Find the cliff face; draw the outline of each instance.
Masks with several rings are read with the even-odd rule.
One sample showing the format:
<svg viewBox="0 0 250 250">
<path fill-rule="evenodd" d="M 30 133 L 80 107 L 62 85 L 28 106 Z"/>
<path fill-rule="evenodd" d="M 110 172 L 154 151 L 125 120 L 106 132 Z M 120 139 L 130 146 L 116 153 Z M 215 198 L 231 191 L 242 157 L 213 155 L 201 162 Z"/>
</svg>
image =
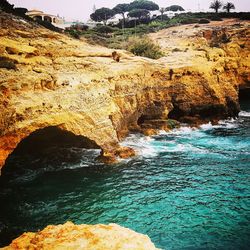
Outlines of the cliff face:
<svg viewBox="0 0 250 250">
<path fill-rule="evenodd" d="M 0 34 L 0 102 L 0 166 L 4 165 L 5 160 L 21 141 L 35 131 L 52 126 L 85 137 L 93 142 L 102 149 L 103 159 L 114 160 L 116 156 L 127 157 L 135 154 L 131 149 L 119 147 L 119 141 L 126 136 L 129 131 L 147 131 L 153 128 L 169 128 L 168 118 L 178 119 L 182 121 L 197 123 L 201 120 L 210 120 L 237 115 L 239 108 L 237 91 L 239 84 L 249 84 L 249 47 L 249 23 L 243 23 L 235 25 L 235 21 L 196 27 L 192 25 L 176 27 L 156 33 L 150 36 L 159 43 L 164 49 L 166 56 L 158 60 L 136 57 L 125 51 L 120 51 L 121 57 L 121 63 L 115 62 L 111 57 L 112 50 L 101 47 L 92 46 L 83 41 L 74 40 L 64 35 L 55 33 L 34 25 L 12 16 L 0 12 L 1 19 Z"/>
<path fill-rule="evenodd" d="M 149 238 L 149 237 L 135 232 L 131 230 L 120 226 L 116 224 L 102 225 L 103 224 L 93 225 L 75 225 L 70 222 L 68 222 L 62 225 L 53 226 L 51 225 L 39 232 L 35 233 L 25 233 L 16 239 L 8 246 L 2 249 L 8 250 L 17 249 L 39 249 L 44 250 L 62 249 L 72 250 L 70 249 L 107 250 L 118 250 L 116 249 L 125 250 L 157 250 Z"/>
</svg>

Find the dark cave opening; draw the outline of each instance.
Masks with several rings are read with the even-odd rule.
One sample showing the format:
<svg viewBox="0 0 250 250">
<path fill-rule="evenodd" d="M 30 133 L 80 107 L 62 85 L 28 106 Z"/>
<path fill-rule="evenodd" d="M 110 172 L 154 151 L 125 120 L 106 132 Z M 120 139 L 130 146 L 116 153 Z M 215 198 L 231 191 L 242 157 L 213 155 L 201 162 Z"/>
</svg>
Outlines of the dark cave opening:
<svg viewBox="0 0 250 250">
<path fill-rule="evenodd" d="M 178 106 L 174 104 L 173 106 L 174 106 L 172 110 L 169 112 L 168 117 L 170 119 L 178 120 L 182 117 L 186 115 L 184 111 L 181 110 Z"/>
<path fill-rule="evenodd" d="M 145 121 L 146 119 L 147 121 L 147 117 L 144 115 L 142 115 L 138 118 L 137 123 L 139 126 L 143 124 Z"/>
<path fill-rule="evenodd" d="M 239 103 L 242 111 L 243 110 L 248 109 L 248 108 L 250 104 L 250 87 L 246 87 L 244 88 L 240 88 L 239 91 Z"/>
<path fill-rule="evenodd" d="M 67 131 L 60 129 L 60 128 L 51 126 L 46 128 L 40 129 L 32 133 L 21 141 L 17 146 L 15 150 L 11 153 L 7 159 L 5 164 L 2 170 L 2 177 L 16 177 L 28 171 L 37 170 L 37 168 L 45 168 L 48 166 L 59 166 L 63 163 L 73 164 L 80 161 L 82 149 L 100 149 L 100 147 L 93 141 L 88 138 L 83 136 L 79 136 Z"/>
</svg>

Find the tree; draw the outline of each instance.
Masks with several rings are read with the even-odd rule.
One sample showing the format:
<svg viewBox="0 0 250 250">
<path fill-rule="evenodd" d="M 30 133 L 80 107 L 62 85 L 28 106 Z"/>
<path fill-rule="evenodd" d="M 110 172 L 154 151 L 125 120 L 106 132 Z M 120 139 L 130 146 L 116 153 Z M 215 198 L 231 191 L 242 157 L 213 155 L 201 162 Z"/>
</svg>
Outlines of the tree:
<svg viewBox="0 0 250 250">
<path fill-rule="evenodd" d="M 119 14 L 122 15 L 124 21 L 125 19 L 125 13 L 129 11 L 130 10 L 129 6 L 131 5 L 128 4 L 120 4 L 116 5 L 113 9 L 113 10 L 115 14 Z"/>
<path fill-rule="evenodd" d="M 231 9 L 235 9 L 235 5 L 233 3 L 229 2 L 227 2 L 223 7 L 223 9 L 226 9 L 228 13 L 229 13 Z"/>
<path fill-rule="evenodd" d="M 116 13 L 112 10 L 108 8 L 102 8 L 98 9 L 93 13 L 90 15 L 91 19 L 97 22 L 103 22 L 106 27 L 107 21 L 108 19 L 112 18 L 115 14 Z"/>
<path fill-rule="evenodd" d="M 215 1 L 210 4 L 210 8 L 215 10 L 216 13 L 218 13 L 218 11 L 222 6 L 222 2 L 219 0 L 213 0 Z"/>
<path fill-rule="evenodd" d="M 124 29 L 125 19 L 125 14 L 128 10 L 129 12 L 129 6 L 131 5 L 127 4 L 120 4 L 116 5 L 113 9 L 114 13 L 117 14 L 118 14 L 122 15 L 123 21 L 122 26 Z"/>
<path fill-rule="evenodd" d="M 139 19 L 139 22 L 142 18 L 146 18 L 149 17 L 149 11 L 145 9 L 135 9 L 131 10 L 128 14 L 129 17 L 134 17 Z"/>
<path fill-rule="evenodd" d="M 160 8 L 160 10 L 159 10 L 161 14 L 161 21 L 163 21 L 163 17 L 165 10 L 165 8 Z"/>
<path fill-rule="evenodd" d="M 172 5 L 168 7 L 167 6 L 166 11 L 171 11 L 175 12 L 180 11 L 185 11 L 183 7 L 178 5 Z"/>
<path fill-rule="evenodd" d="M 155 3 L 151 1 L 145 0 L 136 0 L 132 2 L 129 5 L 129 10 L 140 9 L 144 9 L 150 11 L 159 10 L 159 6 Z"/>
</svg>

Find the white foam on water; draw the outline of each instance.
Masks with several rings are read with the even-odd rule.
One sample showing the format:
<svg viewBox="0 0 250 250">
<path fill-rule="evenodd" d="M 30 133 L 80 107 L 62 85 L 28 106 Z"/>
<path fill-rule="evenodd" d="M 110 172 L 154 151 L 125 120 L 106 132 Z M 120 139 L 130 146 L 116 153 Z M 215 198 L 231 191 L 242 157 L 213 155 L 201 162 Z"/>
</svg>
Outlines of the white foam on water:
<svg viewBox="0 0 250 250">
<path fill-rule="evenodd" d="M 184 143 L 178 142 L 178 137 L 188 135 L 195 132 L 195 133 L 199 132 L 199 129 L 195 128 L 186 127 L 182 127 L 168 132 L 164 131 L 160 131 L 158 135 L 151 137 L 145 136 L 141 134 L 132 134 L 125 139 L 121 144 L 132 148 L 136 151 L 137 155 L 145 157 L 154 157 L 163 152 L 189 152 L 206 153 L 205 149 L 197 147 L 189 143 Z M 159 136 L 166 136 L 166 140 L 159 141 L 155 139 Z M 176 140 L 172 138 L 168 140 L 167 135 L 172 136 L 176 136 Z"/>
<path fill-rule="evenodd" d="M 239 117 L 250 117 L 250 112 L 245 111 L 241 111 L 239 114 Z"/>
<path fill-rule="evenodd" d="M 200 128 L 203 130 L 210 130 L 214 128 L 214 127 L 211 123 L 210 121 L 209 123 L 200 125 Z"/>
<path fill-rule="evenodd" d="M 193 132 L 198 130 L 197 128 L 187 127 L 189 126 L 184 126 L 177 129 L 175 129 L 169 132 L 172 134 L 179 134 L 177 135 L 184 134 L 189 134 Z"/>
<path fill-rule="evenodd" d="M 207 133 L 204 132 L 215 129 L 234 129 L 238 127 L 238 123 L 237 119 L 233 119 L 222 120 L 218 122 L 218 124 L 214 125 L 210 122 L 206 124 L 200 125 L 199 128 L 190 127 L 185 125 L 179 128 L 168 131 L 163 130 L 159 131 L 158 135 L 150 137 L 139 134 L 132 134 L 123 141 L 122 145 L 130 147 L 134 149 L 138 155 L 145 157 L 153 157 L 157 156 L 160 152 L 195 152 L 198 154 L 203 154 L 211 152 L 202 146 L 193 145 L 192 140 L 198 139 L 205 137 L 207 137 Z M 249 115 L 250 117 L 250 112 L 241 111 L 243 115 Z M 157 140 L 157 136 L 159 140 Z"/>
<path fill-rule="evenodd" d="M 199 131 L 199 129 L 197 128 L 185 126 L 182 126 L 182 127 L 174 129 L 169 131 L 161 130 L 159 131 L 158 135 L 188 135 L 195 132 Z"/>
<path fill-rule="evenodd" d="M 138 155 L 142 155 L 146 157 L 152 157 L 157 155 L 157 150 L 152 143 L 154 140 L 154 138 L 152 137 L 144 136 L 141 134 L 130 134 L 121 144 L 121 145 L 133 148 L 136 152 Z"/>
<path fill-rule="evenodd" d="M 213 126 L 216 128 L 221 128 L 219 127 L 224 128 L 231 129 L 236 128 L 238 127 L 237 120 L 238 119 L 235 119 L 231 118 L 231 119 L 219 121 L 218 125 Z"/>
<path fill-rule="evenodd" d="M 239 127 L 237 126 L 239 125 L 235 122 L 238 120 L 232 118 L 231 119 L 223 120 L 219 121 L 217 125 L 214 125 L 210 122 L 206 124 L 200 125 L 200 129 L 203 130 L 210 130 L 218 128 L 224 128 L 231 129 Z"/>
</svg>

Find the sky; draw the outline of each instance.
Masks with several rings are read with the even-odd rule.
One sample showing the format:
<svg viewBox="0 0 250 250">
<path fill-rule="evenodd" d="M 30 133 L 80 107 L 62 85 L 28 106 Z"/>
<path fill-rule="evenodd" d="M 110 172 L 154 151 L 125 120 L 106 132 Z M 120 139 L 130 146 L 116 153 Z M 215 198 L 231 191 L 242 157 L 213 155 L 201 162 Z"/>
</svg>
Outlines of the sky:
<svg viewBox="0 0 250 250">
<path fill-rule="evenodd" d="M 65 0 L 8 0 L 10 3 L 15 5 L 15 7 L 24 7 L 28 9 L 38 9 L 48 13 L 49 14 L 59 15 L 69 21 L 85 21 L 89 19 L 89 16 L 93 11 L 94 4 L 97 8 L 106 7 L 111 8 L 120 3 L 128 3 L 134 0 L 69 0 L 71 1 Z M 152 0 L 156 3 L 161 7 L 167 7 L 174 4 L 181 5 L 185 10 L 189 10 L 193 11 L 198 10 L 199 5 L 201 11 L 209 11 L 209 6 L 212 1 L 206 0 Z M 250 11 L 250 0 L 230 0 L 230 2 L 234 3 L 237 12 L 244 11 Z M 224 0 L 225 4 L 228 0 Z"/>
</svg>

